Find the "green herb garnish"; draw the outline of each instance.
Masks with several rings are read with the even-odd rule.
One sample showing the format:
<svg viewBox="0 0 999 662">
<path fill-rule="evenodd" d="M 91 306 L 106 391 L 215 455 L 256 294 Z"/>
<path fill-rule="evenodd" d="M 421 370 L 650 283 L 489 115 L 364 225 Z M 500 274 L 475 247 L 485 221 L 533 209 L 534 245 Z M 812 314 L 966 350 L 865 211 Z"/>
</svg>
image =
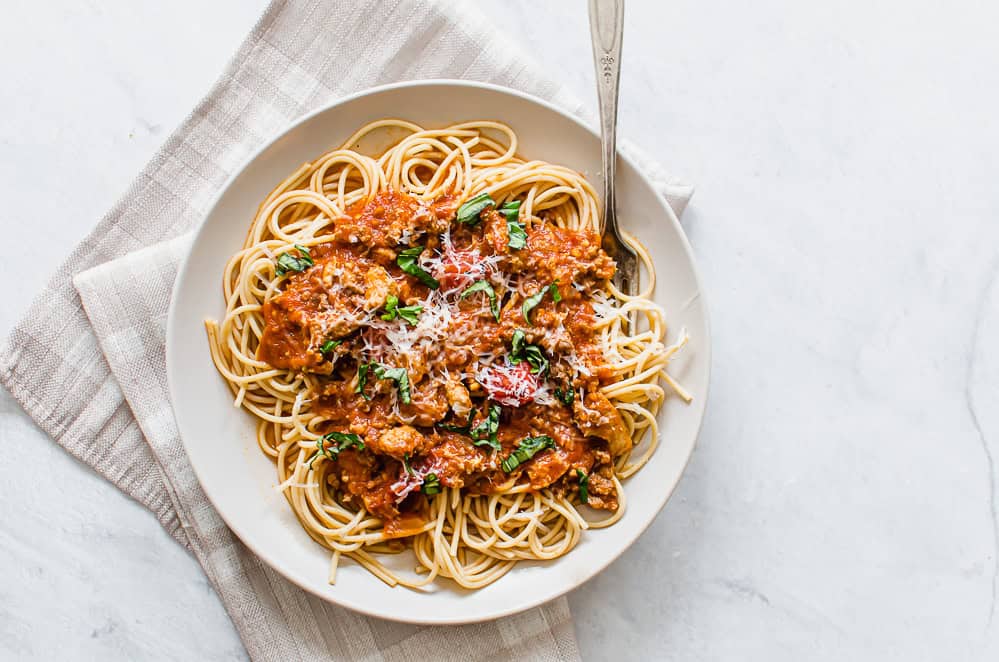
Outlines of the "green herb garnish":
<svg viewBox="0 0 999 662">
<path fill-rule="evenodd" d="M 411 399 L 410 383 L 407 371 L 403 368 L 399 367 L 395 368 L 387 368 L 379 364 L 374 364 L 373 369 L 376 376 L 380 379 L 389 379 L 395 381 L 399 392 L 400 400 L 403 404 L 411 404 Z"/>
<path fill-rule="evenodd" d="M 490 309 L 496 321 L 500 320 L 500 313 L 498 299 L 494 289 L 488 281 L 484 280 L 479 280 L 474 283 L 463 291 L 460 296 L 461 300 L 472 294 L 478 292 L 483 292 L 487 294 L 490 302 Z"/>
<path fill-rule="evenodd" d="M 386 299 L 385 306 L 386 312 L 379 317 L 386 321 L 392 321 L 399 317 L 415 327 L 418 323 L 418 316 L 423 310 L 423 306 L 418 304 L 402 307 L 398 306 L 399 300 L 395 295 L 388 295 Z"/>
<path fill-rule="evenodd" d="M 310 470 L 314 461 L 320 456 L 324 456 L 334 461 L 342 450 L 352 447 L 363 451 L 365 447 L 358 435 L 351 433 L 331 432 L 320 437 L 316 441 L 317 450 L 313 455 L 309 461 Z"/>
<path fill-rule="evenodd" d="M 360 394 L 365 400 L 370 400 L 371 396 L 367 395 L 364 391 L 365 385 L 366 387 L 368 373 L 373 364 L 369 363 L 362 363 L 358 365 L 357 374 L 358 381 L 353 392 Z"/>
<path fill-rule="evenodd" d="M 502 461 L 501 466 L 504 472 L 509 473 L 526 461 L 530 460 L 535 454 L 544 449 L 550 448 L 554 448 L 555 444 L 554 440 L 548 435 L 539 435 L 541 436 L 528 437 L 519 442 L 517 449 L 510 454 L 507 458 Z"/>
<path fill-rule="evenodd" d="M 535 294 L 527 298 L 522 305 L 522 313 L 528 325 L 532 325 L 530 318 L 530 311 L 540 304 L 545 294 L 550 292 L 555 303 L 561 302 L 562 298 L 558 286 L 558 281 L 556 280 L 547 287 L 541 289 Z"/>
<path fill-rule="evenodd" d="M 301 272 L 314 265 L 314 262 L 308 249 L 295 243 L 294 247 L 298 253 L 298 256 L 293 256 L 290 252 L 282 253 L 276 260 L 276 274 L 280 276 L 290 272 Z"/>
<path fill-rule="evenodd" d="M 329 354 L 334 349 L 344 342 L 341 338 L 338 340 L 328 340 L 323 343 L 320 347 L 320 353 L 324 355 Z"/>
<path fill-rule="evenodd" d="M 570 388 L 563 390 L 557 386 L 554 390 L 554 394 L 557 399 L 567 406 L 572 406 L 574 399 L 574 390 Z"/>
<path fill-rule="evenodd" d="M 522 358 L 523 349 L 526 342 L 525 332 L 520 329 L 516 329 L 512 337 L 511 346 L 511 362 L 515 363 L 519 363 Z"/>
<path fill-rule="evenodd" d="M 531 366 L 530 373 L 543 375 L 547 374 L 549 367 L 549 362 L 540 346 L 532 344 L 526 344 L 526 338 L 523 330 L 519 329 L 514 331 L 511 343 L 511 351 L 508 357 L 509 362 L 514 365 L 518 364 L 522 361 L 527 361 Z"/>
<path fill-rule="evenodd" d="M 518 250 L 526 247 L 527 236 L 525 227 L 518 219 L 521 201 L 514 201 L 503 204 L 498 210 L 505 216 L 508 230 L 508 247 L 514 250 Z"/>
<path fill-rule="evenodd" d="M 426 495 L 429 496 L 435 495 L 440 493 L 442 489 L 439 479 L 435 473 L 429 473 L 424 476 L 423 483 L 421 487 L 421 492 Z"/>
<path fill-rule="evenodd" d="M 419 265 L 419 257 L 425 248 L 421 246 L 414 246 L 403 250 L 399 254 L 396 261 L 401 270 L 406 273 L 417 278 L 425 285 L 431 289 L 438 289 L 440 285 L 439 281 L 434 278 Z"/>
<path fill-rule="evenodd" d="M 438 423 L 436 427 L 449 431 L 469 436 L 472 426 L 472 422 L 477 412 L 477 409 L 472 409 L 469 413 L 467 421 L 465 425 L 461 426 L 453 424 Z"/>
<path fill-rule="evenodd" d="M 580 469 L 576 468 L 576 472 L 579 486 L 579 495 L 582 503 L 587 504 L 589 496 L 588 492 L 589 480 L 589 476 Z"/>
<path fill-rule="evenodd" d="M 481 212 L 491 207 L 495 206 L 495 201 L 490 197 L 488 193 L 481 193 L 462 204 L 458 209 L 456 219 L 458 223 L 475 225 L 479 222 Z"/>
<path fill-rule="evenodd" d="M 386 297 L 384 307 L 386 312 L 379 317 L 386 321 L 391 321 L 397 318 L 398 304 L 399 300 L 396 296 L 391 294 Z"/>
<path fill-rule="evenodd" d="M 499 418 L 502 411 L 500 405 L 491 405 L 485 419 L 473 428 L 470 429 L 468 433 L 476 446 L 488 446 L 497 451 L 501 450 L 501 446 L 498 440 L 497 435 L 499 424 Z"/>
<path fill-rule="evenodd" d="M 558 281 L 557 279 L 549 286 L 549 290 L 552 295 L 553 302 L 558 303 L 562 300 L 562 297 L 558 287 Z"/>
</svg>

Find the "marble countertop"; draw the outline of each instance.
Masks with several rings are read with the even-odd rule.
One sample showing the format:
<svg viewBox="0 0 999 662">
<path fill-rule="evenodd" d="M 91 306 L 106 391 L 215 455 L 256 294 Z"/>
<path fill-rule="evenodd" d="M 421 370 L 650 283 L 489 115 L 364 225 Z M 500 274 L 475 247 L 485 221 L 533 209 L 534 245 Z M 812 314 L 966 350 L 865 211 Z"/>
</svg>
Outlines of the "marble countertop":
<svg viewBox="0 0 999 662">
<path fill-rule="evenodd" d="M 570 596 L 580 645 L 587 660 L 874 660 L 999 659 L 999 546 L 995 459 L 999 449 L 999 148 L 997 6 L 988 4 L 851 0 L 826 4 L 771 0 L 747 4 L 694 0 L 629 2 L 620 129 L 699 189 L 683 220 L 704 277 L 714 329 L 713 384 L 705 426 L 692 462 L 668 508 L 624 558 Z M 6 246 L 0 272 L 7 286 L 0 327 L 5 335 L 36 292 L 210 85 L 263 8 L 263 0 L 84 2 L 8 3 L 0 29 L 0 70 L 6 92 L 0 115 L 0 178 Z M 0 406 L 0 659 L 244 659 L 243 647 L 197 564 L 137 505 L 45 438 L 4 391 Z M 503 30 L 590 100 L 592 75 L 584 3 L 483 3 Z"/>
</svg>

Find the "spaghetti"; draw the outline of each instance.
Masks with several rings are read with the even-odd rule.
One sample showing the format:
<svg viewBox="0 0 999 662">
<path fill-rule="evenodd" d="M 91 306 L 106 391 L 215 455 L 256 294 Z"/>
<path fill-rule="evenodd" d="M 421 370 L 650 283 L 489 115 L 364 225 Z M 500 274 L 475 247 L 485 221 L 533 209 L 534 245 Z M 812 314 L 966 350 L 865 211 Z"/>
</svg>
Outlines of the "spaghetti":
<svg viewBox="0 0 999 662">
<path fill-rule="evenodd" d="M 599 247 L 597 198 L 584 176 L 564 167 L 517 157 L 517 136 L 506 124 L 479 120 L 431 130 L 400 120 L 380 120 L 363 127 L 341 146 L 302 166 L 278 185 L 261 204 L 242 248 L 228 261 L 222 282 L 227 311 L 222 321 L 205 321 L 213 360 L 234 394 L 235 403 L 257 418 L 257 444 L 276 464 L 280 489 L 309 536 L 332 552 L 330 583 L 343 556 L 353 560 L 390 585 L 425 586 L 441 576 L 473 590 L 495 582 L 520 561 L 554 559 L 572 550 L 586 529 L 609 526 L 621 517 L 626 499 L 621 481 L 646 464 L 659 441 L 656 414 L 669 388 L 687 402 L 692 397 L 666 373 L 671 359 L 687 340 L 685 333 L 667 347 L 664 311 L 651 300 L 656 277 L 649 254 L 636 240 L 632 242 L 648 276 L 645 291 L 631 297 L 613 287 L 614 262 Z M 416 575 L 392 572 L 378 558 L 410 547 L 416 556 Z M 392 134 L 404 136 L 389 148 L 369 156 L 358 146 Z"/>
</svg>

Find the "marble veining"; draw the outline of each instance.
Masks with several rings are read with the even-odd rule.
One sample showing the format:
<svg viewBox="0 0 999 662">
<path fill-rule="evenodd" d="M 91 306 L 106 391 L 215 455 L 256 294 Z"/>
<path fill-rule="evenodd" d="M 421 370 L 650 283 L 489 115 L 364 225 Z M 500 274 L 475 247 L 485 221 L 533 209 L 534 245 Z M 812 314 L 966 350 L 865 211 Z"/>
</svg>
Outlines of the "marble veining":
<svg viewBox="0 0 999 662">
<path fill-rule="evenodd" d="M 989 305 L 994 303 L 991 296 L 999 273 L 999 261 L 995 261 L 990 270 L 990 276 L 983 290 L 973 324 L 973 331 L 968 354 L 967 379 L 964 390 L 965 401 L 972 424 L 980 442 L 982 451 L 986 461 L 989 490 L 988 495 L 988 506 L 991 519 L 992 541 L 991 599 L 988 614 L 987 627 L 991 627 L 995 614 L 997 590 L 999 579 L 999 518 L 997 514 L 995 480 L 995 463 L 992 451 L 980 421 L 972 387 L 972 379 L 978 360 L 980 334 Z"/>
</svg>

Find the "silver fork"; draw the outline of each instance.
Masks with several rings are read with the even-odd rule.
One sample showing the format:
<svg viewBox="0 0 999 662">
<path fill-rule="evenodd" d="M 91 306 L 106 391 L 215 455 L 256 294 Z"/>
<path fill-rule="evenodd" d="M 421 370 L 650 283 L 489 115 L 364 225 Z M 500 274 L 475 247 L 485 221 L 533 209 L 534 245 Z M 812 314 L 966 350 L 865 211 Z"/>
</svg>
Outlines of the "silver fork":
<svg viewBox="0 0 999 662">
<path fill-rule="evenodd" d="M 603 186 L 603 212 L 600 225 L 603 249 L 617 262 L 617 269 L 613 281 L 621 292 L 632 296 L 638 292 L 639 280 L 636 254 L 621 234 L 616 215 L 615 179 L 616 167 L 616 128 L 620 65 L 623 31 L 624 0 L 589 0 L 589 16 L 596 77 L 601 131 Z"/>
</svg>

